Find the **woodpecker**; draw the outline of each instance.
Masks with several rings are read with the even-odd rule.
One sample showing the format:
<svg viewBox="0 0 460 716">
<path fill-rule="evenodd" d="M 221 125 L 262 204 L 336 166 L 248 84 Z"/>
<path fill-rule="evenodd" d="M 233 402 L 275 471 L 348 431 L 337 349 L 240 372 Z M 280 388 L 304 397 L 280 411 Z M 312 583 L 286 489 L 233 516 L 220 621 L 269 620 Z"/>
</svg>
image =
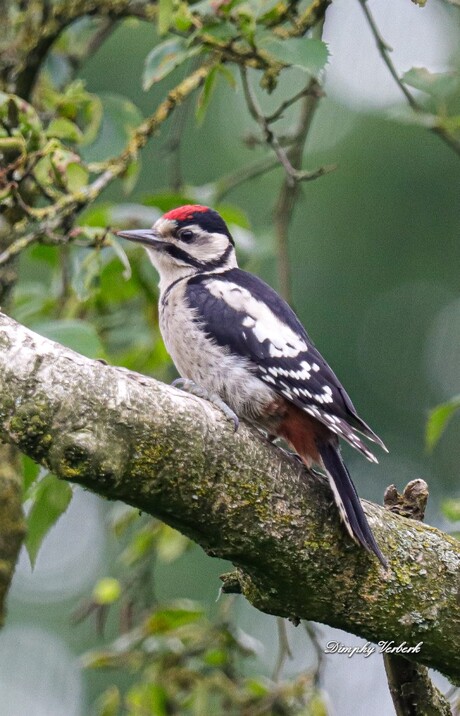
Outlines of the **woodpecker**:
<svg viewBox="0 0 460 716">
<path fill-rule="evenodd" d="M 120 231 L 117 235 L 143 245 L 160 278 L 159 321 L 165 345 L 182 379 L 181 386 L 213 401 L 237 422 L 241 418 L 286 441 L 295 451 L 308 468 L 317 465 L 326 473 L 343 522 L 351 537 L 366 550 L 375 554 L 383 566 L 387 565 L 370 528 L 348 470 L 341 456 L 339 438 L 343 439 L 372 462 L 378 461 L 360 436 L 364 436 L 386 450 L 382 441 L 358 415 L 347 393 L 329 366 L 315 347 L 293 310 L 273 289 L 259 278 L 238 268 L 233 238 L 225 222 L 215 210 L 201 205 L 185 205 L 167 212 L 148 230 Z"/>
</svg>

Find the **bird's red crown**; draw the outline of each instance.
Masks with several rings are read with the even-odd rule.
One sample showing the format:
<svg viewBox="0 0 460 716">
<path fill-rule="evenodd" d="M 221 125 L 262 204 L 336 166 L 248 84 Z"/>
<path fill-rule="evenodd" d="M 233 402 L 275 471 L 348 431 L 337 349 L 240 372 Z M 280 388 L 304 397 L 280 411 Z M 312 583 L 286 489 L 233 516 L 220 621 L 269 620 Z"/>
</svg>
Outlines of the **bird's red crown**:
<svg viewBox="0 0 460 716">
<path fill-rule="evenodd" d="M 181 222 L 185 220 L 192 219 L 196 213 L 209 212 L 210 208 L 206 206 L 200 205 L 186 205 L 173 209 L 166 213 L 165 213 L 163 218 L 167 219 Z"/>
</svg>

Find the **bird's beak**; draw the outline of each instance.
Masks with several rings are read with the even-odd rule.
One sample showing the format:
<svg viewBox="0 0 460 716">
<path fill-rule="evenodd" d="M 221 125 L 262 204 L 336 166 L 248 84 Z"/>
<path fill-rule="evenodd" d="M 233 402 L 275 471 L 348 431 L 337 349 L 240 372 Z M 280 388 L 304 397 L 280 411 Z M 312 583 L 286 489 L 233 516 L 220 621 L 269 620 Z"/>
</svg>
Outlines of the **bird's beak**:
<svg viewBox="0 0 460 716">
<path fill-rule="evenodd" d="M 120 231 L 116 232 L 117 236 L 139 243 L 147 247 L 159 249 L 167 243 L 159 238 L 158 234 L 152 229 L 136 229 L 134 230 Z"/>
</svg>

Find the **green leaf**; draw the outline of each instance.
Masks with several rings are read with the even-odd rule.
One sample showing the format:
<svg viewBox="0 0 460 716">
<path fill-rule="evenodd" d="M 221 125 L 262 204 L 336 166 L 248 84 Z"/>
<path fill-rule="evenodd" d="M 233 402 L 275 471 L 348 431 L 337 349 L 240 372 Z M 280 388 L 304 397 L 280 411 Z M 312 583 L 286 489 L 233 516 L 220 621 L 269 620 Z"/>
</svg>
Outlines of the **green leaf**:
<svg viewBox="0 0 460 716">
<path fill-rule="evenodd" d="M 224 219 L 227 224 L 233 224 L 246 229 L 250 229 L 250 223 L 248 219 L 246 214 L 238 207 L 234 205 L 228 204 L 219 204 L 218 210 L 221 215 Z"/>
<path fill-rule="evenodd" d="M 82 211 L 77 220 L 79 225 L 93 227 L 105 227 L 111 223 L 111 211 L 113 204 L 105 202 L 89 205 L 84 211 Z"/>
<path fill-rule="evenodd" d="M 170 632 L 180 627 L 194 623 L 203 617 L 203 610 L 192 603 L 188 603 L 184 600 L 181 604 L 176 607 L 172 606 L 165 609 L 156 611 L 148 617 L 145 625 L 146 633 L 150 635 Z"/>
<path fill-rule="evenodd" d="M 404 83 L 428 94 L 435 99 L 443 101 L 457 92 L 460 85 L 460 74 L 455 72 L 437 73 L 433 73 L 422 67 L 414 67 L 405 73 L 402 78 Z"/>
<path fill-rule="evenodd" d="M 442 502 L 441 508 L 443 513 L 449 520 L 453 522 L 460 521 L 460 499 L 447 499 Z"/>
<path fill-rule="evenodd" d="M 74 193 L 81 190 L 86 186 L 88 182 L 89 174 L 87 170 L 80 164 L 75 162 L 67 164 L 66 175 L 66 179 L 68 188 L 70 192 Z"/>
<path fill-rule="evenodd" d="M 262 25 L 272 25 L 277 24 L 285 8 L 285 6 L 278 1 L 280 0 L 264 0 L 264 2 L 260 4 L 257 19 L 258 23 Z"/>
<path fill-rule="evenodd" d="M 34 326 L 35 330 L 42 335 L 50 339 L 60 343 L 90 358 L 94 358 L 101 357 L 104 353 L 103 347 L 94 326 L 87 322 L 79 319 L 67 319 L 63 320 L 55 320 L 39 323 Z"/>
<path fill-rule="evenodd" d="M 215 89 L 219 75 L 218 70 L 219 66 L 215 66 L 210 72 L 206 78 L 201 91 L 198 96 L 196 105 L 195 114 L 198 126 L 201 126 L 205 117 L 210 101 Z"/>
<path fill-rule="evenodd" d="M 115 254 L 118 258 L 123 266 L 123 270 L 122 275 L 126 281 L 130 280 L 132 276 L 132 272 L 128 257 L 122 245 L 114 235 L 110 235 L 110 244 Z"/>
<path fill-rule="evenodd" d="M 442 435 L 455 412 L 460 409 L 460 394 L 447 402 L 438 406 L 430 411 L 426 427 L 425 439 L 427 448 L 430 452 L 434 448 Z"/>
<path fill-rule="evenodd" d="M 237 25 L 243 36 L 251 45 L 254 43 L 254 38 L 256 30 L 256 20 L 254 15 L 249 6 L 250 5 L 244 5 L 240 8 L 235 13 Z"/>
<path fill-rule="evenodd" d="M 97 700 L 95 710 L 98 716 L 118 716 L 121 703 L 120 692 L 116 686 L 112 685 L 107 689 L 102 694 Z"/>
<path fill-rule="evenodd" d="M 193 21 L 193 16 L 191 12 L 187 2 L 181 2 L 178 7 L 174 15 L 173 20 L 173 24 L 176 30 L 180 32 L 187 32 L 192 25 Z"/>
<path fill-rule="evenodd" d="M 44 316 L 54 308 L 54 298 L 53 294 L 45 283 L 27 281 L 18 283 L 14 295 L 14 307 L 12 313 L 14 318 L 19 322 L 31 325 L 39 319 L 43 320 Z"/>
<path fill-rule="evenodd" d="M 202 17 L 203 23 L 203 30 L 206 34 L 219 41 L 228 42 L 233 39 L 237 39 L 237 32 L 235 29 L 234 25 L 228 22 L 221 22 L 223 21 L 216 22 L 212 14 L 207 17 Z M 197 38 L 199 38 L 199 33 L 197 33 Z M 194 6 L 195 12 L 196 10 L 196 6 Z"/>
<path fill-rule="evenodd" d="M 27 456 L 22 454 L 23 482 L 23 490 L 25 495 L 31 486 L 39 476 L 40 466 Z"/>
<path fill-rule="evenodd" d="M 126 703 L 129 709 L 129 714 L 147 714 L 152 714 L 152 716 L 167 716 L 171 711 L 169 708 L 169 702 L 165 688 L 162 685 L 154 683 L 136 683 L 129 691 L 126 697 Z"/>
<path fill-rule="evenodd" d="M 64 117 L 60 117 L 52 120 L 49 125 L 46 131 L 46 136 L 50 137 L 54 137 L 78 143 L 82 139 L 83 135 L 80 129 L 75 123 Z"/>
<path fill-rule="evenodd" d="M 33 504 L 27 516 L 27 535 L 25 543 L 32 566 L 35 565 L 37 555 L 44 538 L 51 528 L 66 510 L 72 497 L 72 489 L 68 483 L 57 479 L 54 475 L 48 474 L 38 484 L 35 492 Z"/>
<path fill-rule="evenodd" d="M 203 655 L 203 660 L 206 665 L 213 667 L 220 667 L 228 663 L 229 659 L 228 653 L 223 649 L 214 648 L 209 650 Z"/>
<path fill-rule="evenodd" d="M 110 94 L 101 94 L 100 99 L 103 113 L 96 139 L 82 149 L 82 155 L 85 161 L 98 162 L 116 155 L 125 149 L 127 143 L 131 137 L 133 130 L 142 123 L 143 117 L 139 109 L 128 99 L 122 95 Z"/>
<path fill-rule="evenodd" d="M 235 89 L 236 85 L 235 79 L 232 73 L 228 68 L 221 65 L 216 65 L 210 72 L 206 78 L 201 91 L 198 96 L 195 113 L 198 125 L 200 126 L 204 119 L 219 78 L 223 77 Z"/>
<path fill-rule="evenodd" d="M 196 197 L 189 195 L 170 192 L 164 192 L 158 194 L 146 196 L 142 199 L 142 204 L 146 206 L 156 207 L 163 213 L 182 205 L 191 204 L 196 203 Z"/>
<path fill-rule="evenodd" d="M 158 0 L 158 31 L 160 35 L 165 34 L 169 28 L 172 22 L 174 7 L 173 0 Z"/>
<path fill-rule="evenodd" d="M 153 548 L 155 541 L 157 529 L 159 529 L 158 525 L 152 526 L 150 522 L 148 525 L 136 531 L 133 537 L 120 556 L 120 560 L 124 566 L 130 567 L 146 557 L 146 556 Z"/>
<path fill-rule="evenodd" d="M 262 699 L 269 694 L 270 690 L 266 681 L 261 677 L 257 678 L 248 678 L 245 683 L 248 692 L 254 697 L 258 699 Z"/>
<path fill-rule="evenodd" d="M 125 195 L 129 195 L 132 191 L 136 185 L 139 177 L 142 165 L 140 158 L 136 160 L 131 161 L 127 168 L 120 176 L 122 184 L 123 191 Z"/>
<path fill-rule="evenodd" d="M 91 251 L 83 250 L 73 252 L 72 256 L 73 262 L 71 284 L 78 298 L 82 302 L 87 301 L 94 297 L 99 291 L 100 285 L 100 275 L 102 267 L 102 258 L 103 250 L 97 248 Z M 75 230 L 75 235 L 92 242 L 101 240 L 106 231 L 103 227 L 96 228 L 82 226 Z"/>
<path fill-rule="evenodd" d="M 142 85 L 144 90 L 147 91 L 154 84 L 162 80 L 185 61 L 202 51 L 200 47 L 195 47 L 186 49 L 182 40 L 178 39 L 169 39 L 156 46 L 147 56 L 144 66 Z"/>
<path fill-rule="evenodd" d="M 328 60 L 329 55 L 329 51 L 326 43 L 316 38 L 291 38 L 283 41 L 276 38 L 270 33 L 266 33 L 256 42 L 260 48 L 266 50 L 278 60 L 291 66 L 297 67 L 307 72 L 312 75 L 317 75 L 325 66 Z"/>
<path fill-rule="evenodd" d="M 188 538 L 172 528 L 165 524 L 162 524 L 157 535 L 156 548 L 159 560 L 165 563 L 170 563 L 174 561 L 184 553 L 191 544 Z"/>
</svg>

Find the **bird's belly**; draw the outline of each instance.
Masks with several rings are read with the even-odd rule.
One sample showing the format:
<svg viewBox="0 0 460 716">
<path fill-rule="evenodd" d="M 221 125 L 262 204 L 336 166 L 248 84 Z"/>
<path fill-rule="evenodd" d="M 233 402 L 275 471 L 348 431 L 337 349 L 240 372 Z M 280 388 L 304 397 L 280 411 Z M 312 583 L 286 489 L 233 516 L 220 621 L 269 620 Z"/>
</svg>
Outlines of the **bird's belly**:
<svg viewBox="0 0 460 716">
<path fill-rule="evenodd" d="M 179 313 L 170 303 L 163 309 L 160 319 L 160 327 L 166 347 L 180 375 L 193 381 L 211 393 L 215 393 L 240 417 L 251 421 L 260 422 L 267 407 L 271 405 L 277 397 L 274 391 L 255 375 L 249 360 L 241 356 L 232 355 L 228 349 L 218 345 L 198 327 L 194 321 L 190 309 L 182 307 Z M 184 316 L 184 311 L 189 311 L 191 316 Z"/>
</svg>

